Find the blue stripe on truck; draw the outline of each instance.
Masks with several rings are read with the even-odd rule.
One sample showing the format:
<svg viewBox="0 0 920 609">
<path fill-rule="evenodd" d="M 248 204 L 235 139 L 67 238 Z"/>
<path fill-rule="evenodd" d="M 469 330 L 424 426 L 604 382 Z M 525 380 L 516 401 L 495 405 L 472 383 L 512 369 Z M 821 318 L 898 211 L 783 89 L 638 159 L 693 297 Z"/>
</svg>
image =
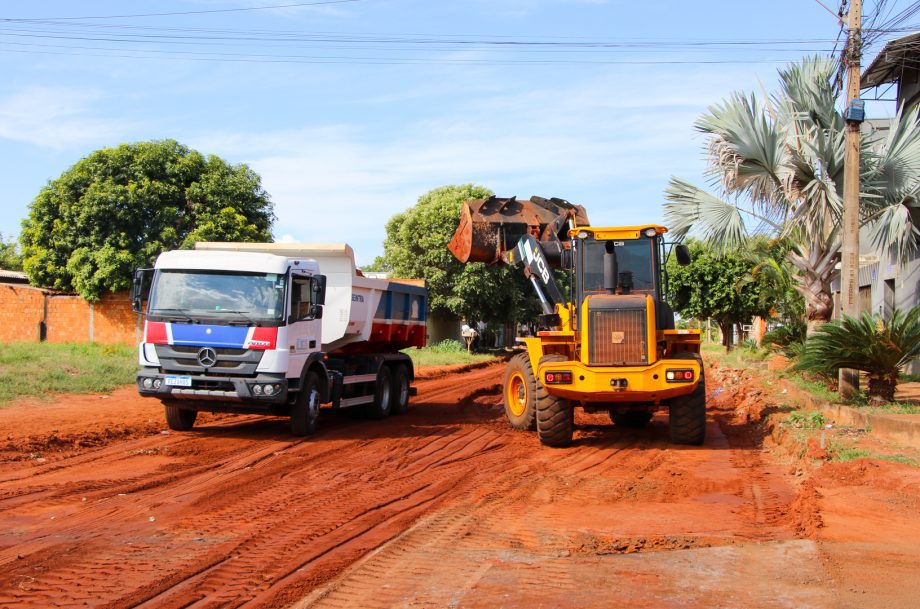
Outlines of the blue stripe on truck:
<svg viewBox="0 0 920 609">
<path fill-rule="evenodd" d="M 193 325 L 172 323 L 172 345 L 225 347 L 232 348 L 243 348 L 249 331 L 249 327 L 212 325 Z"/>
</svg>

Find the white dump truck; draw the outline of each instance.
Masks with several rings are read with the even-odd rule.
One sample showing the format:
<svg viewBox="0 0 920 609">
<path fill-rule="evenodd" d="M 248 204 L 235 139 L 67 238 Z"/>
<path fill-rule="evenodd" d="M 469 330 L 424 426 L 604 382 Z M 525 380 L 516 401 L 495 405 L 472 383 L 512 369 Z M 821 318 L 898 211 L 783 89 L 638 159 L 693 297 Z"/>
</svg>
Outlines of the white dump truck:
<svg viewBox="0 0 920 609">
<path fill-rule="evenodd" d="M 367 278 L 355 267 L 353 250 L 346 244 L 230 243 L 198 243 L 195 250 L 168 251 L 159 256 L 153 269 L 137 269 L 131 296 L 135 311 L 146 313 L 143 342 L 139 346 L 138 392 L 143 396 L 162 400 L 168 427 L 185 432 L 193 427 L 198 411 L 252 413 L 290 416 L 293 436 L 313 434 L 322 403 L 333 409 L 353 409 L 376 419 L 407 411 L 414 371 L 412 361 L 401 349 L 425 346 L 427 293 L 423 282 Z"/>
</svg>

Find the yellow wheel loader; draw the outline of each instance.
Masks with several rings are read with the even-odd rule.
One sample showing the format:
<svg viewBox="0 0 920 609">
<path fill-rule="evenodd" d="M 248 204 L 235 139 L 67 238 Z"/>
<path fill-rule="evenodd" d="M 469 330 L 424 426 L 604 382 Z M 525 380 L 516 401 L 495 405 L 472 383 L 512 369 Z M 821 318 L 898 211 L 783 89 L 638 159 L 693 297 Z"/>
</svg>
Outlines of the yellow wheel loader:
<svg viewBox="0 0 920 609">
<path fill-rule="evenodd" d="M 575 406 L 592 411 L 607 411 L 615 425 L 634 428 L 648 423 L 657 409 L 668 408 L 671 441 L 678 444 L 702 444 L 705 438 L 706 400 L 703 364 L 700 355 L 700 331 L 675 329 L 674 314 L 666 302 L 667 284 L 665 261 L 672 248 L 680 264 L 691 261 L 686 246 L 665 243 L 663 226 L 591 227 L 584 208 L 560 199 L 491 198 L 464 202 L 458 228 L 448 247 L 459 261 L 521 265 L 539 297 L 543 311 L 538 320 L 536 336 L 517 338 L 527 349 L 510 360 L 504 376 L 503 393 L 506 415 L 514 429 L 536 430 L 541 443 L 548 446 L 566 446 L 572 442 Z M 564 273 L 568 287 L 565 296 L 557 283 L 558 268 Z"/>
</svg>

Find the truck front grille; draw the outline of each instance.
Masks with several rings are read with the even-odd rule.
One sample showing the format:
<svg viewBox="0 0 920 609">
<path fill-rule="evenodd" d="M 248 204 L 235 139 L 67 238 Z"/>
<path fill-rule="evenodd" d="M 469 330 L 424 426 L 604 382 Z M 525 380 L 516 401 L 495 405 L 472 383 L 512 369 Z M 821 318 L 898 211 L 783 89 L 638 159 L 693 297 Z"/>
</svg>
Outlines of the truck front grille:
<svg viewBox="0 0 920 609">
<path fill-rule="evenodd" d="M 647 326 L 645 309 L 606 309 L 593 310 L 589 308 L 589 365 L 626 366 L 646 365 L 648 361 Z"/>
<path fill-rule="evenodd" d="M 172 373 L 190 373 L 205 374 L 209 372 L 225 376 L 254 376 L 264 353 L 262 350 L 237 349 L 233 348 L 214 348 L 218 359 L 212 367 L 206 368 L 201 365 L 197 358 L 197 354 L 201 347 L 193 346 L 156 345 L 156 350 L 163 372 Z"/>
</svg>

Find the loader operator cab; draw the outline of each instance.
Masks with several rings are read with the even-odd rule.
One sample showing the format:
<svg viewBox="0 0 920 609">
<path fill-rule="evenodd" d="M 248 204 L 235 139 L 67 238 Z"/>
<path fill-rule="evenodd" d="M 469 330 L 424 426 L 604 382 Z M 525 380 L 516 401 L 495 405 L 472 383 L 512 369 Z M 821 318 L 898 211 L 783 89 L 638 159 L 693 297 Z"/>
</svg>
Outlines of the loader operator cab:
<svg viewBox="0 0 920 609">
<path fill-rule="evenodd" d="M 604 254 L 611 253 L 615 262 L 616 285 L 615 294 L 622 295 L 635 294 L 650 295 L 655 302 L 659 329 L 674 329 L 674 316 L 666 298 L 666 279 L 664 268 L 665 253 L 663 236 L 657 227 L 637 228 L 631 230 L 582 227 L 572 237 L 572 255 L 574 263 L 573 282 L 573 293 L 578 309 L 589 296 L 609 293 L 605 286 L 605 267 L 609 258 Z"/>
</svg>

